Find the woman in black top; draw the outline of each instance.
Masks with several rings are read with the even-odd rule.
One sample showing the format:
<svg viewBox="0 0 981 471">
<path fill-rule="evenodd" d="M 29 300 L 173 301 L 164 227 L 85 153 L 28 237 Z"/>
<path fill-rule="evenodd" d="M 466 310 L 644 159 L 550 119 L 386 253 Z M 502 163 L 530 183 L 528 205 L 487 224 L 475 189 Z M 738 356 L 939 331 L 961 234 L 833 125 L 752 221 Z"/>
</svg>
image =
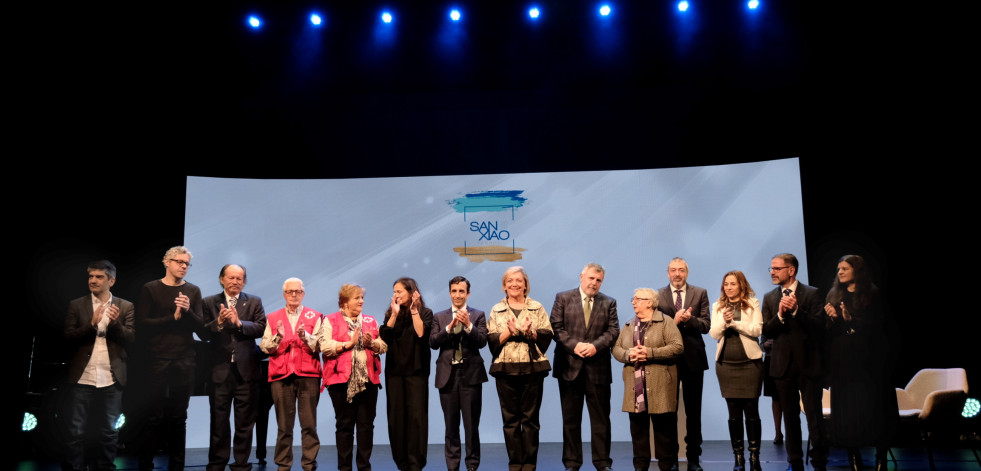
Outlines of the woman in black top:
<svg viewBox="0 0 981 471">
<path fill-rule="evenodd" d="M 875 469 L 884 471 L 886 467 L 886 454 L 893 432 L 898 424 L 898 408 L 895 390 L 889 383 L 895 349 L 895 326 L 884 316 L 877 287 L 869 280 L 864 259 L 857 255 L 847 255 L 839 259 L 836 276 L 825 306 L 828 322 L 830 345 L 830 368 L 832 437 L 836 445 L 847 448 L 850 466 L 853 471 L 861 470 L 862 462 L 859 448 L 863 446 L 876 446 Z"/>
<path fill-rule="evenodd" d="M 393 457 L 399 470 L 406 471 L 420 471 L 426 466 L 428 439 L 428 400 L 431 351 L 428 343 L 433 315 L 432 311 L 426 307 L 415 280 L 403 276 L 394 283 L 392 302 L 385 314 L 383 324 L 380 328 L 380 337 L 388 346 L 385 370 L 388 416 L 388 428 Z"/>
</svg>

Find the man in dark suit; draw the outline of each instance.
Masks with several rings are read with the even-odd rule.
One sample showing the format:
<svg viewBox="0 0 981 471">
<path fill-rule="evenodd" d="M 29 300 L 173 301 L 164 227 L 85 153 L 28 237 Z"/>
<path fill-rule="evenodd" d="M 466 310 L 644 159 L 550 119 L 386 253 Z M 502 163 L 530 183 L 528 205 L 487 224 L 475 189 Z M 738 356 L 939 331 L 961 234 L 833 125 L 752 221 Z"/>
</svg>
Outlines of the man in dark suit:
<svg viewBox="0 0 981 471">
<path fill-rule="evenodd" d="M 821 346 L 824 324 L 822 301 L 816 288 L 805 285 L 796 279 L 799 267 L 797 258 L 791 254 L 786 253 L 772 257 L 770 271 L 772 283 L 778 287 L 765 295 L 762 308 L 763 320 L 763 333 L 767 339 L 772 339 L 770 373 L 775 380 L 780 403 L 784 411 L 785 443 L 790 468 L 794 471 L 804 470 L 801 429 L 800 424 L 798 398 L 803 402 L 812 450 L 810 454 L 813 467 L 817 471 L 826 469 L 828 450 L 822 422 L 821 389 L 820 379 L 822 370 Z"/>
<path fill-rule="evenodd" d="M 688 471 L 702 471 L 699 461 L 701 453 L 702 436 L 701 429 L 701 409 L 704 371 L 708 369 L 708 365 L 703 337 L 709 330 L 711 321 L 709 313 L 710 303 L 705 289 L 687 284 L 688 266 L 684 259 L 677 257 L 670 261 L 668 267 L 669 285 L 658 290 L 659 304 L 658 309 L 672 318 L 682 335 L 684 347 L 683 356 L 677 361 L 679 382 L 682 388 L 686 419 L 686 434 L 685 439 L 687 451 Z"/>
<path fill-rule="evenodd" d="M 69 380 L 71 387 L 69 436 L 67 462 L 73 470 L 86 469 L 84 440 L 89 422 L 97 426 L 99 439 L 99 452 L 91 469 L 106 470 L 116 469 L 113 463 L 118 449 L 118 432 L 114 426 L 121 413 L 122 391 L 126 384 L 126 349 L 134 340 L 134 304 L 112 295 L 110 291 L 116 280 L 116 267 L 108 261 L 101 260 L 88 265 L 88 285 L 91 294 L 71 301 L 65 321 L 65 336 L 74 352 L 69 364 Z"/>
<path fill-rule="evenodd" d="M 486 345 L 488 332 L 484 312 L 467 306 L 467 300 L 470 294 L 470 282 L 460 275 L 449 280 L 449 286 L 452 308 L 440 312 L 434 315 L 430 337 L 430 347 L 439 351 L 436 361 L 435 385 L 438 389 L 445 422 L 445 457 L 448 471 L 456 471 L 460 468 L 461 450 L 459 430 L 461 415 L 465 432 L 466 450 L 465 464 L 467 471 L 477 470 L 480 461 L 479 424 L 482 405 L 482 383 L 489 381 L 479 349 Z"/>
<path fill-rule="evenodd" d="M 234 462 L 229 466 L 233 470 L 251 470 L 249 460 L 259 397 L 259 380 L 266 380 L 260 374 L 259 355 L 255 339 L 261 337 L 265 328 L 266 318 L 260 297 L 241 292 L 247 281 L 246 269 L 242 266 L 230 264 L 223 266 L 218 277 L 223 292 L 204 298 L 202 305 L 204 329 L 208 337 L 212 364 L 210 404 L 211 408 L 211 430 L 208 471 L 222 470 L 229 462 L 230 446 L 234 451 Z M 229 427 L 230 411 L 234 402 L 235 429 L 233 441 Z"/>
<path fill-rule="evenodd" d="M 597 470 L 609 470 L 612 464 L 610 455 L 611 437 L 610 411 L 611 407 L 611 348 L 618 338 L 619 326 L 615 300 L 599 292 L 605 276 L 605 269 L 598 264 L 588 263 L 580 274 L 580 287 L 556 294 L 550 317 L 556 343 L 552 375 L 558 379 L 563 422 L 563 463 L 567 470 L 578 470 L 583 463 L 581 431 L 582 413 L 584 399 L 589 412 L 591 429 L 592 461 Z"/>
</svg>

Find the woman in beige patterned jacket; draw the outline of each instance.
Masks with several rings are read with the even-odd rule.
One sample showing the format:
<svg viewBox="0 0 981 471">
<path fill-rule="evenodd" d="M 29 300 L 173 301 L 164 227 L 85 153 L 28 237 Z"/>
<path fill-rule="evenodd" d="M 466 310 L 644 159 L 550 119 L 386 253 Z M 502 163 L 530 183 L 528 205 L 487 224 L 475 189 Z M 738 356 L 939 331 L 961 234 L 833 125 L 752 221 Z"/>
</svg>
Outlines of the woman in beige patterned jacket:
<svg viewBox="0 0 981 471">
<path fill-rule="evenodd" d="M 542 304 L 526 296 L 530 286 L 527 274 L 522 267 L 510 267 L 502 278 L 502 288 L 507 296 L 492 308 L 488 322 L 488 341 L 493 357 L 490 372 L 495 378 L 501 406 L 505 442 L 509 457 L 509 471 L 531 471 L 536 470 L 540 427 L 539 413 L 543 394 L 543 382 L 551 367 L 544 353 L 552 340 L 552 332 L 548 314 Z"/>
</svg>

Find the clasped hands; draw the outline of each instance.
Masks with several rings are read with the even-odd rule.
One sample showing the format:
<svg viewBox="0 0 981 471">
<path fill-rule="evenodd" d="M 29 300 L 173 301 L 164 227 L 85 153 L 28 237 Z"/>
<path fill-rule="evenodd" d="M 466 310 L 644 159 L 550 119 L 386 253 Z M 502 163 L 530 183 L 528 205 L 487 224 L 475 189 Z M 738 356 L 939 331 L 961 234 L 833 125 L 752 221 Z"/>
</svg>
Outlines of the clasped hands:
<svg viewBox="0 0 981 471">
<path fill-rule="evenodd" d="M 180 291 L 178 295 L 174 300 L 176 307 L 174 314 L 174 320 L 181 320 L 182 311 L 187 311 L 190 307 L 190 302 L 188 297 L 181 292 Z"/>
<path fill-rule="evenodd" d="M 838 316 L 837 311 L 834 306 L 829 303 L 827 303 L 824 308 L 828 316 L 833 320 L 837 320 Z M 844 302 L 840 302 L 841 315 L 842 319 L 846 321 L 851 321 L 852 317 L 848 311 L 846 307 Z"/>
<path fill-rule="evenodd" d="M 643 345 L 636 345 L 628 350 L 628 357 L 631 362 L 638 363 L 643 363 L 647 361 L 647 348 Z"/>
<path fill-rule="evenodd" d="M 241 327 L 241 323 L 235 307 L 228 308 L 222 303 L 221 308 L 219 313 L 218 322 L 219 327 L 223 327 L 226 323 L 230 323 L 229 322 L 237 327 Z"/>
<path fill-rule="evenodd" d="M 93 314 L 92 323 L 93 326 L 97 326 L 101 321 L 103 315 L 106 315 L 109 319 L 109 323 L 115 322 L 118 318 L 119 314 L 119 309 L 117 305 L 109 304 L 107 309 L 106 304 L 102 304 Z"/>
<path fill-rule="evenodd" d="M 537 338 L 537 331 L 533 328 L 531 320 L 529 317 L 525 317 L 522 321 L 518 321 L 514 318 L 508 319 L 507 326 L 511 336 L 521 334 L 533 340 Z"/>
</svg>

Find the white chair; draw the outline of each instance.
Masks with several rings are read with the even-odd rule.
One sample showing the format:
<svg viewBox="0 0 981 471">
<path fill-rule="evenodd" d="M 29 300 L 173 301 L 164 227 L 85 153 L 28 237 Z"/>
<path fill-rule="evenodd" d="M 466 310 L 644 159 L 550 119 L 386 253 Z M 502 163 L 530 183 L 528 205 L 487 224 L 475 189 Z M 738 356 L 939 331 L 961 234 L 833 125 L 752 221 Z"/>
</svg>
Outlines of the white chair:
<svg viewBox="0 0 981 471">
<path fill-rule="evenodd" d="M 919 429 L 921 438 L 927 448 L 930 466 L 932 470 L 936 469 L 933 457 L 930 437 L 931 430 L 953 424 L 961 419 L 960 415 L 967 397 L 968 389 L 966 370 L 960 368 L 948 369 L 923 369 L 916 373 L 904 389 L 896 388 L 900 419 L 906 422 L 914 422 Z"/>
</svg>

